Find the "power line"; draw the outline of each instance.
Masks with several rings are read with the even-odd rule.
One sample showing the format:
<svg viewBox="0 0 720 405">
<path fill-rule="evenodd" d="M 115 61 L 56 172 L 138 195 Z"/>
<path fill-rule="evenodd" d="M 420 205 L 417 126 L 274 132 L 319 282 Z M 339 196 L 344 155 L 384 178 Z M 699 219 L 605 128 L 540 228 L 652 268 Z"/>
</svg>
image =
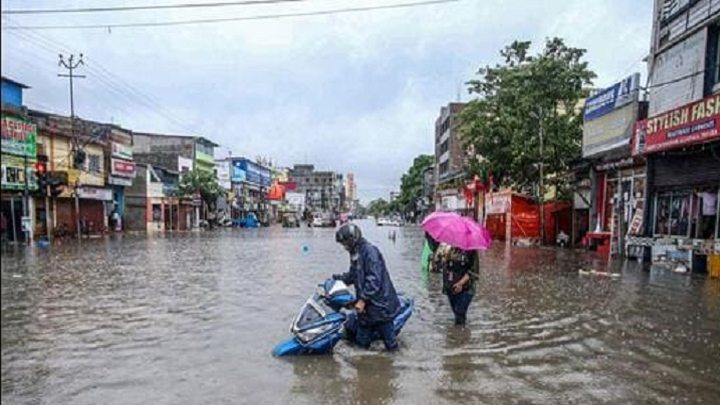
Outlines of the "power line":
<svg viewBox="0 0 720 405">
<path fill-rule="evenodd" d="M 194 133 L 192 126 L 177 117 L 164 109 L 160 104 L 111 72 L 105 67 L 97 61 L 92 61 L 85 66 L 92 72 L 95 73 L 94 78 L 111 92 L 120 97 L 115 99 L 106 97 L 106 101 L 111 100 L 122 103 L 127 100 L 127 104 L 131 110 L 133 105 L 138 105 L 164 119 L 169 123 L 185 132 Z M 33 45 L 54 53 L 56 52 L 55 47 L 62 49 L 64 52 L 71 53 L 73 50 L 66 45 L 38 33 L 34 32 L 30 32 L 10 31 L 10 34 L 16 35 L 26 40 Z"/>
<path fill-rule="evenodd" d="M 379 10 L 397 9 L 441 4 L 459 2 L 464 0 L 430 0 L 426 1 L 373 6 L 348 8 L 307 12 L 280 14 L 273 14 L 250 16 L 222 18 L 154 22 L 129 23 L 109 24 L 67 25 L 53 25 L 25 26 L 15 25 L 2 27 L 3 30 L 52 30 L 75 29 L 101 29 L 124 28 L 157 27 L 202 24 L 263 20 L 293 18 L 361 12 Z"/>
<path fill-rule="evenodd" d="M 232 6 L 247 6 L 284 3 L 293 2 L 303 2 L 309 0 L 248 0 L 244 1 L 235 1 L 207 3 L 188 3 L 160 5 L 132 6 L 102 7 L 74 8 L 50 9 L 19 9 L 3 10 L 1 14 L 18 15 L 41 14 L 76 13 L 113 12 L 139 11 L 177 9 L 194 8 L 212 8 Z"/>
</svg>

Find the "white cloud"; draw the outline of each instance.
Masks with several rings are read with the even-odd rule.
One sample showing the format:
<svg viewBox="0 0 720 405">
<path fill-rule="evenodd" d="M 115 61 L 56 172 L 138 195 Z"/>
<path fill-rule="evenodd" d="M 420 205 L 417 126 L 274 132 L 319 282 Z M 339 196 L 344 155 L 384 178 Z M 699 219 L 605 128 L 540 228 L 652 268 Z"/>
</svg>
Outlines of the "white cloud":
<svg viewBox="0 0 720 405">
<path fill-rule="evenodd" d="M 135 129 L 186 133 L 187 126 L 230 147 L 236 154 L 269 156 L 286 165 L 308 160 L 323 168 L 356 172 L 360 196 L 366 199 L 385 195 L 399 185 L 399 178 L 418 153 L 432 153 L 434 120 L 441 106 L 455 99 L 458 85 L 470 79 L 479 66 L 498 61 L 498 51 L 514 39 L 529 39 L 540 43 L 549 36 L 562 35 L 570 45 L 587 48 L 591 67 L 599 73 L 600 86 L 643 66 L 636 62 L 649 46 L 650 5 L 620 0 L 539 1 L 466 0 L 444 5 L 340 15 L 165 28 L 41 32 L 42 38 L 13 35 L 2 35 L 2 73 L 32 85 L 26 96 L 28 103 L 62 112 L 67 111 L 67 84 L 56 77 L 57 40 L 85 53 L 90 66 L 96 61 L 161 104 L 161 114 L 153 112 L 104 86 L 96 71 L 85 69 L 88 78 L 78 85 L 78 115 L 113 122 Z M 163 18 L 198 18 L 340 8 L 339 1 L 320 0 L 294 5 L 175 12 L 157 17 L 148 13 L 81 17 L 86 22 Z M 13 17 L 25 24 L 68 23 L 69 17 Z M 3 8 L 58 7 L 53 1 L 3 2 Z M 343 2 L 343 6 L 381 4 L 380 0 Z M 73 2 L 78 6 L 95 5 L 91 0 Z"/>
</svg>

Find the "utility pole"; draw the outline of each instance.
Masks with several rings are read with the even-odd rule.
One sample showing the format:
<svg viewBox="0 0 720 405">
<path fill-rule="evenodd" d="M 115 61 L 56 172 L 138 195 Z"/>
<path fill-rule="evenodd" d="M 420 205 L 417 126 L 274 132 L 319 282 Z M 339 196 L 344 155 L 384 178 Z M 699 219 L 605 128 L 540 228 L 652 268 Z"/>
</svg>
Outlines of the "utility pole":
<svg viewBox="0 0 720 405">
<path fill-rule="evenodd" d="M 79 164 L 77 157 L 81 151 L 79 141 L 75 129 L 74 98 L 74 78 L 85 78 L 85 75 L 76 75 L 73 73 L 75 69 L 84 64 L 83 59 L 83 54 L 80 54 L 77 61 L 73 60 L 75 55 L 71 54 L 66 62 L 62 54 L 59 54 L 59 59 L 58 66 L 68 70 L 68 74 L 58 74 L 58 77 L 69 77 L 70 111 L 71 129 L 72 149 L 71 153 L 72 157 L 73 168 L 79 170 Z M 79 198 L 78 194 L 80 185 L 80 177 L 78 172 L 74 190 L 76 221 L 76 228 L 78 240 L 81 240 L 80 210 L 79 203 Z"/>
<path fill-rule="evenodd" d="M 545 195 L 544 182 L 544 150 L 543 146 L 544 138 L 544 119 L 542 106 L 539 106 L 539 151 L 540 155 L 539 170 L 540 177 L 539 182 L 540 187 L 539 196 L 541 221 L 540 219 L 541 226 L 540 231 L 541 243 L 540 241 L 541 246 L 544 245 L 545 231 L 545 214 L 544 199 Z"/>
</svg>

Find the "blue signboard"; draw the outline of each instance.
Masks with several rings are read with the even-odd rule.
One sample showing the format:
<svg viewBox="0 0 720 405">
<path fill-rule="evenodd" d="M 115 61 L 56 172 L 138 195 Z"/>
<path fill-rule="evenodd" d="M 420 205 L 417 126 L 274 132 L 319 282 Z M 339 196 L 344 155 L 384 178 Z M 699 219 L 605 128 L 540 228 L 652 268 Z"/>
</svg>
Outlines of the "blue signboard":
<svg viewBox="0 0 720 405">
<path fill-rule="evenodd" d="M 638 99 L 638 94 L 640 74 L 636 73 L 591 97 L 586 100 L 583 112 L 584 121 L 593 120 L 609 113 Z"/>
<path fill-rule="evenodd" d="M 261 187 L 270 187 L 272 182 L 271 172 L 268 168 L 261 166 L 246 159 L 242 159 L 233 161 L 232 182 L 236 183 L 243 182 L 254 184 Z"/>
<path fill-rule="evenodd" d="M 234 183 L 238 183 L 246 181 L 247 178 L 245 165 L 245 161 L 233 161 L 232 167 L 231 180 Z"/>
</svg>

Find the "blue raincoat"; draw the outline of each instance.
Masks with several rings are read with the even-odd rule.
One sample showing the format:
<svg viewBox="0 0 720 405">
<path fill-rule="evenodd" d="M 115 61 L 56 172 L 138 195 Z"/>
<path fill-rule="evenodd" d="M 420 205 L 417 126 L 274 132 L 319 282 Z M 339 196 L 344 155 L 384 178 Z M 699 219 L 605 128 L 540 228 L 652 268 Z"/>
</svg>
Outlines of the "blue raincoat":
<svg viewBox="0 0 720 405">
<path fill-rule="evenodd" d="M 357 296 L 366 302 L 364 314 L 359 315 L 359 321 L 363 324 L 369 325 L 382 323 L 392 320 L 401 311 L 401 305 L 385 264 L 384 259 L 378 248 L 363 238 L 358 242 L 357 251 L 357 258 L 353 258 L 349 272 L 333 276 L 349 285 L 355 285 Z"/>
</svg>

